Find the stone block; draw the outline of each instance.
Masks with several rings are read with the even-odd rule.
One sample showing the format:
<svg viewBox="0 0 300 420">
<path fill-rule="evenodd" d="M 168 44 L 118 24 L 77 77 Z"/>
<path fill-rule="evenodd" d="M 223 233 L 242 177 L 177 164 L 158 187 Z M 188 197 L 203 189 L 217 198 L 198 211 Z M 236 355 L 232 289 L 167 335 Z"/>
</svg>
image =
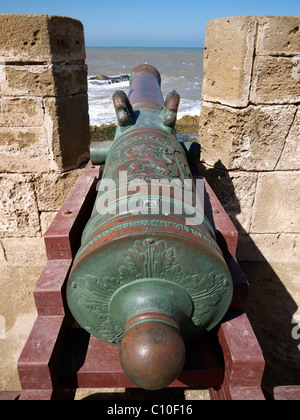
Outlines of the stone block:
<svg viewBox="0 0 300 420">
<path fill-rule="evenodd" d="M 34 128 L 28 127 L 23 128 L 7 127 L 0 127 L 0 146 L 1 150 L 5 150 L 5 148 L 8 148 L 8 151 L 17 152 L 27 152 L 29 148 L 33 147 L 37 147 L 38 143 L 45 143 L 40 139 L 43 135 L 43 127 Z"/>
<path fill-rule="evenodd" d="M 1 78 L 0 77 L 1 90 L 2 96 L 67 96 L 87 92 L 87 67 L 84 65 L 65 63 L 53 64 L 48 63 L 39 65 L 2 65 Z"/>
<path fill-rule="evenodd" d="M 300 57 L 279 57 L 257 56 L 254 63 L 253 75 L 251 89 L 250 99 L 252 103 L 259 104 L 275 104 L 298 103 L 300 102 Z"/>
<path fill-rule="evenodd" d="M 80 95 L 52 98 L 45 98 L 44 102 L 45 106 L 45 119 L 48 129 L 49 143 L 52 144 L 53 158 L 61 171 L 67 171 L 74 168 L 78 168 L 82 164 L 89 160 L 89 151 L 90 135 L 89 126 L 88 99 L 85 93 Z"/>
<path fill-rule="evenodd" d="M 237 256 L 237 260 L 242 261 L 268 262 L 271 263 L 287 263 L 285 262 L 294 263 L 299 262 L 300 258 L 300 234 L 288 234 L 284 233 L 280 234 L 264 233 L 255 234 L 254 232 L 248 235 L 240 235 Z"/>
<path fill-rule="evenodd" d="M 8 98 L 0 97 L 0 127 L 39 127 L 43 125 L 43 107 L 41 99 L 37 98 Z"/>
<path fill-rule="evenodd" d="M 39 216 L 36 200 L 33 182 L 33 177 L 28 175 L 12 174 L 7 174 L 4 176 L 0 175 L 0 237 L 28 237 L 41 236 Z"/>
<path fill-rule="evenodd" d="M 0 165 L 0 171 L 4 170 L 39 173 L 54 170 L 66 171 L 77 167 L 89 160 L 89 144 L 90 140 L 88 106 L 87 94 L 62 97 L 30 98 L 0 98 L 0 153 L 3 159 Z"/>
<path fill-rule="evenodd" d="M 254 16 L 242 16 L 217 19 L 208 22 L 206 28 L 206 32 L 204 58 L 204 76 L 202 90 L 202 98 L 206 101 L 218 102 L 235 107 L 245 107 L 248 105 L 251 80 L 252 67 L 255 44 L 257 25 L 257 18 Z"/>
<path fill-rule="evenodd" d="M 259 23 L 257 37 L 256 54 L 259 55 L 282 56 L 294 56 L 300 54 L 300 16 L 258 16 Z"/>
<path fill-rule="evenodd" d="M 285 233 L 300 233 L 300 171 L 289 171 L 287 172 L 281 172 L 263 173 L 259 174 L 251 226 L 251 233 L 274 233 L 278 234 Z"/>
<path fill-rule="evenodd" d="M 285 142 L 284 148 L 276 167 L 277 170 L 300 170 L 300 143 L 299 139 L 300 127 L 300 108 L 298 105 L 298 109 L 295 118 Z"/>
<path fill-rule="evenodd" d="M 66 17 L 43 15 L 29 15 L 1 14 L 0 19 L 1 35 L 0 56 L 2 60 L 10 63 L 17 62 L 37 63 L 85 60 L 85 48 L 83 26 L 80 21 Z"/>
<path fill-rule="evenodd" d="M 86 56 L 85 46 L 84 31 L 82 23 L 78 20 L 68 17 L 48 15 L 48 27 L 50 43 L 50 47 L 52 62 L 57 62 L 61 61 L 65 62 L 70 61 L 78 61 L 85 60 Z"/>
<path fill-rule="evenodd" d="M 82 173 L 83 169 L 78 169 L 72 171 L 61 174 L 55 173 L 44 174 L 36 178 L 35 183 L 35 188 L 39 212 L 57 212 L 60 208 L 79 177 Z"/>
<path fill-rule="evenodd" d="M 207 168 L 202 173 L 206 179 L 224 208 L 224 209 L 233 222 L 238 232 L 243 233 L 250 231 L 250 224 L 256 188 L 258 174 L 255 172 L 239 172 L 241 171 L 231 172 L 214 168 Z"/>
<path fill-rule="evenodd" d="M 8 265 L 11 266 L 43 266 L 47 261 L 44 239 L 41 237 L 27 237 L 23 238 L 3 238 L 2 241 L 4 247 Z"/>
<path fill-rule="evenodd" d="M 201 160 L 210 166 L 228 170 L 260 171 L 265 170 L 274 170 L 282 152 L 287 137 L 297 111 L 297 107 L 292 105 L 256 106 L 252 106 L 242 109 L 237 109 L 225 106 L 203 102 L 201 108 L 199 138 L 199 142 L 201 145 Z"/>
<path fill-rule="evenodd" d="M 17 128 L 13 127 L 0 127 L 0 173 L 12 173 L 16 172 L 21 173 L 33 173 L 37 174 L 45 172 L 49 172 L 49 170 L 57 170 L 58 168 L 52 158 L 52 152 L 51 147 L 48 143 L 45 131 L 43 127 L 21 127 Z"/>
<path fill-rule="evenodd" d="M 35 157 L 30 157 L 31 153 L 27 155 L 25 159 L 22 158 L 22 153 L 11 155 L 10 152 L 3 153 L 0 147 L 0 174 L 3 174 L 7 172 L 14 173 L 23 173 L 25 174 L 29 172 L 35 173 L 48 172 L 50 167 L 53 166 L 53 162 L 45 156 L 41 154 L 39 158 L 37 155 L 40 149 L 36 149 Z"/>
</svg>

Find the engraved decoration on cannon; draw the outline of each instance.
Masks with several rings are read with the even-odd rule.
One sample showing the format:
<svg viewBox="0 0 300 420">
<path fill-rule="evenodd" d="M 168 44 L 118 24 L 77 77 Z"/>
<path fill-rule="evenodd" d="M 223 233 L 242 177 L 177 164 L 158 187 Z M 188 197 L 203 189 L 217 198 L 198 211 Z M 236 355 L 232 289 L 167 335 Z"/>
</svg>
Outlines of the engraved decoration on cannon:
<svg viewBox="0 0 300 420">
<path fill-rule="evenodd" d="M 126 376 L 137 386 L 150 390 L 161 389 L 173 382 L 181 373 L 185 360 L 185 342 L 191 341 L 215 327 L 221 320 L 227 311 L 232 299 L 232 280 L 220 249 L 216 242 L 214 230 L 207 219 L 197 197 L 185 151 L 176 136 L 175 127 L 179 96 L 174 90 L 164 100 L 160 88 L 161 80 L 159 72 L 151 65 L 141 65 L 134 69 L 130 77 L 130 92 L 128 96 L 120 90 L 115 93 L 113 99 L 118 121 L 115 138 L 107 153 L 103 175 L 98 188 L 98 194 L 91 217 L 83 233 L 81 246 L 74 260 L 67 287 L 67 301 L 73 316 L 83 328 L 100 339 L 120 346 L 120 360 Z M 186 201 L 182 186 L 192 184 L 191 200 Z M 102 147 L 100 142 L 91 153 L 92 162 L 97 163 L 97 147 Z M 187 223 L 192 214 L 197 223 Z"/>
</svg>

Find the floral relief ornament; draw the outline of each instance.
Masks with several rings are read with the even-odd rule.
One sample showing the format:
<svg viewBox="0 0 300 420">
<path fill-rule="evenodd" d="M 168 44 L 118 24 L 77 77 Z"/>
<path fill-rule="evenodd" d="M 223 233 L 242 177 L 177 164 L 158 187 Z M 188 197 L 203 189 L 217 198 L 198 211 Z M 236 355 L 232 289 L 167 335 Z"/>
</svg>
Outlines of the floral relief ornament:
<svg viewBox="0 0 300 420">
<path fill-rule="evenodd" d="M 192 318 L 193 323 L 198 327 L 202 327 L 203 317 L 209 317 L 210 313 L 218 303 L 222 300 L 222 296 L 226 294 L 230 283 L 224 274 L 218 274 L 214 272 L 209 273 L 202 276 L 198 274 L 186 276 L 183 271 L 181 265 L 177 263 L 175 252 L 173 248 L 168 248 L 164 240 L 155 240 L 151 238 L 142 241 L 138 240 L 134 242 L 134 248 L 128 250 L 128 255 L 126 259 L 126 265 L 122 265 L 119 270 L 119 274 L 118 278 L 112 277 L 99 278 L 88 274 L 83 277 L 77 277 L 75 281 L 71 285 L 73 293 L 76 293 L 78 303 L 88 311 L 97 321 L 97 332 L 102 339 L 115 344 L 120 344 L 123 334 L 119 327 L 114 323 L 111 317 L 109 305 L 112 296 L 120 287 L 140 279 L 161 279 L 176 283 L 182 286 L 190 296 L 194 304 L 194 312 Z"/>
</svg>

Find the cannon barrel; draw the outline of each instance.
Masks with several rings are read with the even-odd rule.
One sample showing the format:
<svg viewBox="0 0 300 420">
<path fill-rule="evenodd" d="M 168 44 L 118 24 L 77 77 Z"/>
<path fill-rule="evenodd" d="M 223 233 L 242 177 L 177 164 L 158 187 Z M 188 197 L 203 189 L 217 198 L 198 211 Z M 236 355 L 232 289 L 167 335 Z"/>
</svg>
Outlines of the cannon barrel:
<svg viewBox="0 0 300 420">
<path fill-rule="evenodd" d="M 73 316 L 83 328 L 100 339 L 120 346 L 120 360 L 126 376 L 137 386 L 151 390 L 164 388 L 176 379 L 181 372 L 185 361 L 185 343 L 210 330 L 219 323 L 228 309 L 232 298 L 232 281 L 222 254 L 216 242 L 215 234 L 200 205 L 185 152 L 176 137 L 175 127 L 179 96 L 174 90 L 164 100 L 160 88 L 161 80 L 159 72 L 153 66 L 141 65 L 134 69 L 130 77 L 130 92 L 128 96 L 122 91 L 117 91 L 113 97 L 118 123 L 116 134 L 107 154 L 102 178 L 98 185 L 98 192 L 91 218 L 84 229 L 81 246 L 74 260 L 67 287 L 67 301 Z"/>
</svg>

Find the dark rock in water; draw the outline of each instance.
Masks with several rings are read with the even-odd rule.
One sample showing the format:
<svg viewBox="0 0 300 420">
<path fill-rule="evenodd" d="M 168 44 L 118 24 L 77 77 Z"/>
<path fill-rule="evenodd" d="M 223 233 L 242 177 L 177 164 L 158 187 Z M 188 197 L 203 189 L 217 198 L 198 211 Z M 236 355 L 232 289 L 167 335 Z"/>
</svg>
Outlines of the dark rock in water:
<svg viewBox="0 0 300 420">
<path fill-rule="evenodd" d="M 99 75 L 95 77 L 95 79 L 100 80 L 110 80 L 110 77 L 100 74 Z"/>
<path fill-rule="evenodd" d="M 123 75 L 121 75 L 119 76 L 122 81 L 128 81 L 130 76 L 131 75 L 125 74 Z"/>
<path fill-rule="evenodd" d="M 119 82 L 128 81 L 129 79 L 129 75 L 125 74 L 117 76 L 107 76 L 100 74 L 99 75 L 90 77 L 89 80 L 95 80 L 104 81 L 108 84 L 121 83 Z"/>
<path fill-rule="evenodd" d="M 92 80 L 110 80 L 110 77 L 103 75 L 99 74 L 98 76 L 93 76 L 88 79 Z"/>
<path fill-rule="evenodd" d="M 114 76 L 110 77 L 108 83 L 119 83 L 124 81 L 128 81 L 129 79 L 129 75 L 121 75 L 119 76 Z"/>
</svg>

